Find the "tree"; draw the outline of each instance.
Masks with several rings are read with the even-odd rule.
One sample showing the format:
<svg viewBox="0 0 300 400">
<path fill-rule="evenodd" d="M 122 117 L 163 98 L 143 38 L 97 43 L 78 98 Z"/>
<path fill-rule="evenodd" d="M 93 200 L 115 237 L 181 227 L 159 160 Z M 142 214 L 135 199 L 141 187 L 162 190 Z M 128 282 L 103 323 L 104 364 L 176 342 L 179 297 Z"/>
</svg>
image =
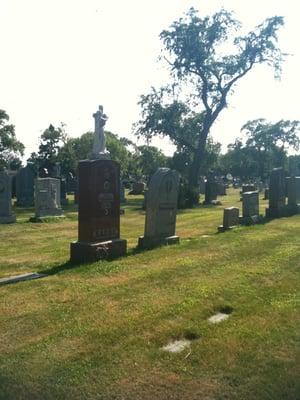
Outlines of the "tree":
<svg viewBox="0 0 300 400">
<path fill-rule="evenodd" d="M 145 177 L 148 180 L 155 173 L 158 168 L 167 166 L 168 157 L 163 154 L 162 151 L 153 146 L 143 145 L 137 147 L 138 153 L 136 161 L 140 170 L 141 175 Z"/>
<path fill-rule="evenodd" d="M 23 156 L 25 147 L 21 142 L 17 140 L 15 133 L 15 129 L 14 125 L 8 124 L 9 118 L 8 114 L 3 110 L 0 109 L 0 170 L 8 167 L 14 169 L 21 165 L 21 161 L 19 157 Z"/>
<path fill-rule="evenodd" d="M 51 174 L 58 160 L 58 151 L 62 144 L 66 142 L 67 138 L 64 128 L 63 124 L 59 127 L 55 128 L 51 123 L 48 128 L 43 132 L 40 138 L 40 141 L 38 153 L 32 153 L 30 157 L 27 161 L 33 163 L 36 170 L 39 170 L 43 168 L 47 169 L 51 176 Z"/>
<path fill-rule="evenodd" d="M 206 145 L 210 130 L 219 115 L 227 107 L 227 97 L 232 93 L 236 83 L 258 64 L 266 64 L 274 68 L 276 78 L 280 75 L 280 68 L 284 55 L 277 46 L 277 31 L 283 24 L 283 18 L 275 16 L 266 20 L 245 36 L 236 36 L 235 31 L 240 27 L 240 23 L 234 19 L 231 13 L 223 9 L 211 16 L 200 18 L 196 10 L 191 8 L 184 17 L 173 23 L 169 29 L 161 32 L 160 37 L 164 46 L 162 57 L 167 62 L 171 75 L 172 83 L 159 89 L 152 88 L 150 94 L 141 96 L 140 102 L 142 118 L 135 126 L 136 134 L 150 139 L 155 135 L 169 136 L 172 141 L 183 148 L 188 148 L 193 156 L 189 168 L 189 184 L 192 188 L 196 188 L 203 163 Z M 225 54 L 225 49 L 232 49 L 232 54 Z"/>
<path fill-rule="evenodd" d="M 264 119 L 257 119 L 249 121 L 242 127 L 242 131 L 247 134 L 246 148 L 254 150 L 253 154 L 254 158 L 258 165 L 258 176 L 260 176 L 263 180 L 273 167 L 284 167 L 284 164 L 287 158 L 287 149 L 292 147 L 295 151 L 299 149 L 300 142 L 299 138 L 300 126 L 300 122 L 296 120 L 292 121 L 288 120 L 281 120 L 276 123 L 272 123 L 268 122 Z"/>
</svg>

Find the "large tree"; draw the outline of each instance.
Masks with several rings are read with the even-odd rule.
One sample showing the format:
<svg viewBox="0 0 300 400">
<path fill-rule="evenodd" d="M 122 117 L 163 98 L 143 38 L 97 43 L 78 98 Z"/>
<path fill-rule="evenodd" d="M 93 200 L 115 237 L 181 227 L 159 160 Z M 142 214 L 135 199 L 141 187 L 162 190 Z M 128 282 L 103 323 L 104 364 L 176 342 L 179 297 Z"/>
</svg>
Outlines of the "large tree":
<svg viewBox="0 0 300 400">
<path fill-rule="evenodd" d="M 193 155 L 189 170 L 189 185 L 193 188 L 197 187 L 202 165 L 204 161 L 205 149 L 210 130 L 219 115 L 227 107 L 227 98 L 232 92 L 237 82 L 249 72 L 258 64 L 267 64 L 273 68 L 276 76 L 280 76 L 280 67 L 284 56 L 277 45 L 277 31 L 283 24 L 283 18 L 276 16 L 268 19 L 244 36 L 239 36 L 235 33 L 241 26 L 231 13 L 223 9 L 213 15 L 201 18 L 196 10 L 191 8 L 184 17 L 173 23 L 169 29 L 161 32 L 160 37 L 163 43 L 162 58 L 166 61 L 170 71 L 171 83 L 159 89 L 152 88 L 150 93 L 141 97 L 140 102 L 142 117 L 136 124 L 136 133 L 150 139 L 155 135 L 169 136 L 176 145 L 183 148 L 188 148 Z"/>
<path fill-rule="evenodd" d="M 10 168 L 15 169 L 14 166 L 16 167 L 21 165 L 21 160 L 18 158 L 23 155 L 25 146 L 21 142 L 17 140 L 15 133 L 15 129 L 14 125 L 8 123 L 9 119 L 8 115 L 5 111 L 0 109 L 0 170 L 4 168 Z"/>
</svg>

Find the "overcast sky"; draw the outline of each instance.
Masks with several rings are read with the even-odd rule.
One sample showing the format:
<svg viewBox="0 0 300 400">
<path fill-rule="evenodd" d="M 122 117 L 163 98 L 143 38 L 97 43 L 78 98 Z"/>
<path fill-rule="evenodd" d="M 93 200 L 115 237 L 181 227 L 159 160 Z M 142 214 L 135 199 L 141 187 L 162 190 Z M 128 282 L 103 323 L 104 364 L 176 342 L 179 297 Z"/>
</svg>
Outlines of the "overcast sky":
<svg viewBox="0 0 300 400">
<path fill-rule="evenodd" d="M 137 104 L 140 95 L 148 92 L 151 85 L 157 86 L 167 81 L 168 76 L 165 66 L 157 61 L 161 47 L 158 35 L 192 6 L 199 10 L 203 16 L 216 11 L 223 7 L 234 12 L 245 28 L 252 29 L 268 16 L 281 15 L 285 16 L 285 25 L 279 32 L 281 50 L 292 54 L 284 64 L 281 81 L 275 81 L 272 70 L 259 66 L 241 81 L 229 101 L 229 106 L 220 116 L 212 132 L 214 138 L 223 144 L 223 149 L 239 135 L 241 126 L 250 119 L 265 118 L 274 122 L 280 119 L 300 119 L 299 92 L 300 55 L 299 46 L 300 29 L 299 16 L 299 0 L 254 0 L 250 1 L 232 0 L 208 0 L 204 1 L 176 0 L 0 0 L 0 35 L 1 41 L 0 80 L 0 109 L 4 109 L 10 116 L 10 122 L 15 125 L 17 137 L 26 145 L 26 157 L 38 148 L 38 137 L 50 124 L 59 125 L 61 121 L 66 124 L 66 130 L 73 138 L 94 128 L 93 114 L 101 103 L 109 117 L 106 128 L 114 133 L 131 138 L 132 125 L 139 117 L 139 108 Z M 173 149 L 166 141 L 155 140 L 154 144 L 160 146 L 166 154 L 171 154 Z"/>
</svg>

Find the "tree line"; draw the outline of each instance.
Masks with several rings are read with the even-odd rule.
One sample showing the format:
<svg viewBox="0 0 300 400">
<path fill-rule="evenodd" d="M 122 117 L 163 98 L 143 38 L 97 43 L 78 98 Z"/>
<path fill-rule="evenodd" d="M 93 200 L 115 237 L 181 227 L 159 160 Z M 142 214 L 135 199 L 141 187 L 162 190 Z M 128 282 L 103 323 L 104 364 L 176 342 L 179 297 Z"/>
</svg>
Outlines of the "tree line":
<svg viewBox="0 0 300 400">
<path fill-rule="evenodd" d="M 234 143 L 229 145 L 226 154 L 221 154 L 221 145 L 213 140 L 210 134 L 211 128 L 222 111 L 226 110 L 229 99 L 239 81 L 259 64 L 267 65 L 273 70 L 276 78 L 280 77 L 282 64 L 286 56 L 278 46 L 278 31 L 285 24 L 282 16 L 269 17 L 247 34 L 240 35 L 241 23 L 235 19 L 232 13 L 223 9 L 210 16 L 202 16 L 192 7 L 188 12 L 160 34 L 162 44 L 161 61 L 166 64 L 170 72 L 169 84 L 159 88 L 152 87 L 148 94 L 142 95 L 140 99 L 141 119 L 134 124 L 134 133 L 150 142 L 154 136 L 166 136 L 177 146 L 173 157 L 167 157 L 154 146 L 139 146 L 125 138 L 121 138 L 110 132 L 106 132 L 107 147 L 114 159 L 120 162 L 123 176 L 148 179 L 158 166 L 168 166 L 179 171 L 196 202 L 199 177 L 213 170 L 220 175 L 229 173 L 244 179 L 258 178 L 265 180 L 273 167 L 282 166 L 295 169 L 299 168 L 299 156 L 289 157 L 287 153 L 288 147 L 299 151 L 299 121 L 288 120 L 268 121 L 261 118 L 246 122 L 240 131 L 245 137 L 237 137 Z M 42 133 L 38 151 L 32 154 L 29 161 L 40 168 L 51 169 L 54 162 L 61 162 L 63 174 L 75 173 L 78 160 L 87 158 L 92 145 L 92 132 L 85 133 L 79 138 L 71 138 L 65 133 L 64 126 L 58 127 L 51 125 Z M 8 116 L 5 111 L 0 111 L 0 165 L 15 168 L 20 164 L 19 157 L 24 153 L 24 146 L 16 139 L 13 125 L 8 125 Z"/>
</svg>

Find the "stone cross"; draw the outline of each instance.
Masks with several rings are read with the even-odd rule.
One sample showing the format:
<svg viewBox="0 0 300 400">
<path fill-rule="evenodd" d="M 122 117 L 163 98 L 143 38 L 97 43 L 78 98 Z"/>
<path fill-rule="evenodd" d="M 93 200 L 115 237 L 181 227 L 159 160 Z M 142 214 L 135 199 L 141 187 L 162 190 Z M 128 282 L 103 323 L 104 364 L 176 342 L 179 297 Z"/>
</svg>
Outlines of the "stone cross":
<svg viewBox="0 0 300 400">
<path fill-rule="evenodd" d="M 92 153 L 90 157 L 90 159 L 105 159 L 109 158 L 106 149 L 104 127 L 108 118 L 106 114 L 103 113 L 103 106 L 100 105 L 98 110 L 97 112 L 93 114 L 93 116 L 95 120 L 95 125 L 94 140 Z"/>
</svg>

